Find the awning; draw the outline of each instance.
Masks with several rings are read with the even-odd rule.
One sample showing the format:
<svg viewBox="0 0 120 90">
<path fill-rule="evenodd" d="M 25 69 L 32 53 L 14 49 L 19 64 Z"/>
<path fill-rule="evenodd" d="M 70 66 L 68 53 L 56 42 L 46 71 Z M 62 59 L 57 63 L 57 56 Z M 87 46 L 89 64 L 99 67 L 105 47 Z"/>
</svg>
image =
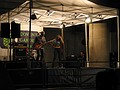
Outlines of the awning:
<svg viewBox="0 0 120 90">
<path fill-rule="evenodd" d="M 84 23 L 86 18 L 90 17 L 90 18 L 92 21 L 93 22 L 106 19 L 115 17 L 117 16 L 117 12 L 116 8 L 112 8 L 99 5 L 91 2 L 87 0 L 33 0 L 32 5 L 32 15 L 34 15 L 37 17 L 32 20 L 33 25 L 34 24 L 43 27 L 60 27 L 61 24 L 64 24 L 66 27 L 69 26 L 75 25 L 82 24 Z M 29 22 L 29 12 L 30 14 L 29 5 L 29 1 L 26 1 L 18 7 L 10 11 L 9 16 L 8 15 L 8 13 L 4 14 L 1 15 L 0 20 L 1 20 L 0 22 L 4 22 L 8 21 L 8 16 L 9 17 L 9 21 L 13 21 L 13 20 L 20 23 L 25 23 Z"/>
</svg>

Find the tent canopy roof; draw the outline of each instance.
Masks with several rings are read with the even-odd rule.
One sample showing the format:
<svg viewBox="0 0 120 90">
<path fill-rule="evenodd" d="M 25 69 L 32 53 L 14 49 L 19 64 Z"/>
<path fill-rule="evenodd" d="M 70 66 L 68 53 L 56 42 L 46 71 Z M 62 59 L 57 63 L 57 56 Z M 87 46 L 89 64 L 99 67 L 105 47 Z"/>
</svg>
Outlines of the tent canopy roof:
<svg viewBox="0 0 120 90">
<path fill-rule="evenodd" d="M 117 15 L 117 10 L 114 8 L 107 7 L 99 5 L 98 5 L 87 0 L 53 0 L 33 0 L 31 4 L 32 10 L 32 11 L 31 15 L 35 15 L 36 17 L 36 19 L 32 20 L 32 23 L 39 26 L 46 27 L 60 27 L 61 24 L 64 24 L 66 26 L 76 25 L 84 23 L 86 18 L 89 17 L 92 19 L 92 22 L 101 20 L 110 18 L 118 16 Z M 0 18 L 1 22 L 5 22 L 8 21 L 8 16 L 9 17 L 9 21 L 13 21 L 13 20 L 17 22 L 23 23 L 27 23 L 29 21 L 30 15 L 30 6 L 29 1 L 23 0 L 16 0 L 18 1 L 22 1 L 22 4 L 18 7 L 10 11 L 9 16 L 8 15 L 8 13 L 2 14 Z"/>
</svg>

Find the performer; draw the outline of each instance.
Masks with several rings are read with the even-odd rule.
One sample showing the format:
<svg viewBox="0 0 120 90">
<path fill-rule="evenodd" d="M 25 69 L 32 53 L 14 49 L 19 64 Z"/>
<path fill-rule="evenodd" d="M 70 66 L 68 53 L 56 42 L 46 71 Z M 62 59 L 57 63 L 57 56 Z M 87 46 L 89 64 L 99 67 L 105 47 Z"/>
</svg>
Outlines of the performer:
<svg viewBox="0 0 120 90">
<path fill-rule="evenodd" d="M 34 41 L 33 48 L 33 49 L 37 50 L 37 55 L 36 60 L 38 60 L 42 61 L 44 57 L 44 50 L 43 46 L 46 41 L 45 34 L 45 32 L 43 31 L 39 33 L 38 32 L 38 36 L 36 36 Z"/>
<path fill-rule="evenodd" d="M 54 47 L 54 55 L 53 60 L 52 67 L 54 67 L 54 64 L 57 57 L 58 56 L 59 61 L 61 61 L 61 56 L 63 52 L 64 42 L 61 36 L 59 35 L 57 35 L 56 38 L 50 41 L 49 41 L 52 46 Z M 59 64 L 60 67 L 60 62 Z"/>
<path fill-rule="evenodd" d="M 79 59 L 81 63 L 81 67 L 85 67 L 86 65 L 86 56 L 84 51 L 80 51 L 80 55 L 78 57 L 78 61 Z"/>
</svg>

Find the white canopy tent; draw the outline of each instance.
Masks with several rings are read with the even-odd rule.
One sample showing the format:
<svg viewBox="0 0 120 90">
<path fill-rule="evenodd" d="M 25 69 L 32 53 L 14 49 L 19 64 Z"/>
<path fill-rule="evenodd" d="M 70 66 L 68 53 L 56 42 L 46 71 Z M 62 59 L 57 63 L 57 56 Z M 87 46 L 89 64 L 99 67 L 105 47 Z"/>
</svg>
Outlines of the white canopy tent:
<svg viewBox="0 0 120 90">
<path fill-rule="evenodd" d="M 98 5 L 87 0 L 31 0 L 32 2 L 31 8 L 32 8 L 31 14 L 35 14 L 37 18 L 34 20 L 32 20 L 32 24 L 35 25 L 42 27 L 57 27 L 59 28 L 61 24 L 64 24 L 66 27 L 69 26 L 75 25 L 82 24 L 84 23 L 86 18 L 89 17 L 92 19 L 92 22 L 101 20 L 110 18 L 118 16 L 117 15 L 117 10 L 114 8 L 106 7 L 99 5 Z M 0 22 L 5 22 L 9 20 L 10 21 L 10 22 L 14 20 L 15 21 L 21 23 L 28 23 L 30 16 L 30 9 L 29 11 L 30 5 L 28 0 L 27 1 L 23 3 L 23 4 L 16 8 L 10 11 L 8 16 L 8 13 L 4 14 L 2 14 L 0 18 Z M 9 16 L 9 19 L 8 18 Z"/>
<path fill-rule="evenodd" d="M 18 7 L 14 9 L 7 13 L 1 15 L 0 18 L 0 22 L 11 22 L 13 21 L 21 23 L 23 25 L 27 25 L 29 29 L 27 30 L 31 31 L 32 30 L 31 28 L 32 26 L 43 27 L 51 27 L 58 28 L 63 24 L 67 27 L 74 25 L 83 24 L 85 23 L 86 18 L 90 17 L 91 21 L 93 22 L 98 21 L 115 17 L 118 17 L 117 9 L 116 8 L 112 8 L 99 5 L 98 5 L 87 0 L 26 0 L 25 2 Z M 119 26 L 118 28 L 118 60 L 119 58 Z M 33 18 L 32 15 L 33 15 L 37 16 Z M 30 18 L 31 16 L 32 20 Z M 30 20 L 30 24 L 29 22 Z"/>
</svg>

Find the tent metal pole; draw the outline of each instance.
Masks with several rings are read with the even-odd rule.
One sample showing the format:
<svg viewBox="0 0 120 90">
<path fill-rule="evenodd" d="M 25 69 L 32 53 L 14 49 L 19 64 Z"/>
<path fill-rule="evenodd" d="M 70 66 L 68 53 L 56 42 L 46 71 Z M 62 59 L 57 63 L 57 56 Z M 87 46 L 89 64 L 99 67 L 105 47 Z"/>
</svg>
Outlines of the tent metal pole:
<svg viewBox="0 0 120 90">
<path fill-rule="evenodd" d="M 61 34 L 62 38 L 64 38 L 63 33 L 63 28 L 61 28 Z"/>
<path fill-rule="evenodd" d="M 12 61 L 11 60 L 11 51 L 12 53 L 11 48 L 11 34 L 9 40 L 10 38 L 10 47 L 8 45 L 8 60 Z M 8 12 L 8 21 L 10 24 L 10 12 Z M 11 33 L 11 27 L 10 29 L 10 33 L 9 34 Z M 10 49 L 10 52 L 9 50 Z"/>
<path fill-rule="evenodd" d="M 30 20 L 29 23 L 29 39 L 28 52 L 28 56 L 27 63 L 28 61 L 27 66 L 29 68 L 31 68 L 30 57 L 30 48 L 31 36 L 31 19 L 32 7 L 32 0 L 30 0 L 29 3 L 29 7 L 30 11 L 29 16 L 30 17 L 29 20 Z"/>
<path fill-rule="evenodd" d="M 29 24 L 29 57 L 30 55 L 30 45 L 31 33 L 31 19 L 32 7 L 32 0 L 30 0 L 30 16 L 29 21 L 30 19 Z"/>
<path fill-rule="evenodd" d="M 64 39 L 64 26 L 65 28 L 64 24 L 62 29 L 61 27 L 61 34 L 63 41 Z M 63 60 L 64 60 L 66 55 L 65 54 L 65 46 L 64 44 L 63 55 Z"/>
<path fill-rule="evenodd" d="M 87 23 L 85 21 L 85 41 L 86 45 L 85 43 L 86 49 L 86 61 L 87 67 L 89 67 L 89 63 L 88 56 L 88 43 L 87 30 Z"/>
<path fill-rule="evenodd" d="M 117 34 L 118 46 L 118 69 L 120 66 L 120 30 L 119 25 L 120 27 L 119 19 L 120 21 L 119 15 L 120 17 L 119 11 L 118 9 L 117 22 Z"/>
</svg>

